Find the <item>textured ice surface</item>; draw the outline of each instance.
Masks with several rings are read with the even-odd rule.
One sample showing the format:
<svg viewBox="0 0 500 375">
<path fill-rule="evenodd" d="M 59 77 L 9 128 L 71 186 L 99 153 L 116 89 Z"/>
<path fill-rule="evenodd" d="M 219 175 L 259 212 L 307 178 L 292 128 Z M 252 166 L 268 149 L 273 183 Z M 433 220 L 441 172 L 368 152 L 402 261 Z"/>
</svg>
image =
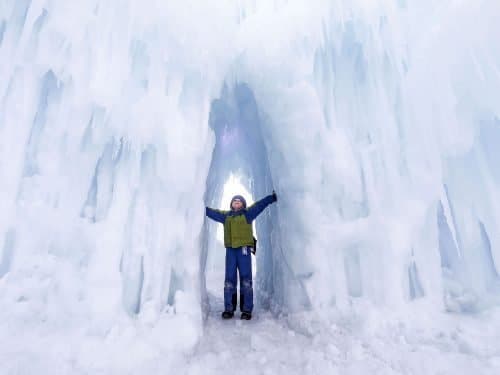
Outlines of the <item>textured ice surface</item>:
<svg viewBox="0 0 500 375">
<path fill-rule="evenodd" d="M 40 368 L 65 372 L 142 371 L 140 366 L 193 348 L 203 334 L 204 321 L 218 307 L 207 292 L 207 260 L 211 251 L 222 251 L 215 242 L 216 225 L 204 219 L 204 205 L 227 207 L 220 199 L 228 176 L 238 175 L 255 200 L 275 189 L 280 200 L 260 216 L 256 224 L 259 240 L 255 282 L 257 307 L 277 318 L 311 313 L 319 325 L 333 311 L 344 314 L 363 307 L 360 317 L 370 328 L 372 319 L 390 309 L 402 320 L 408 310 L 435 317 L 449 310 L 467 323 L 469 313 L 493 320 L 500 297 L 500 194 L 500 51 L 499 2 L 494 0 L 462 1 L 278 1 L 110 1 L 4 0 L 0 2 L 0 306 L 0 334 L 7 371 L 31 373 Z M 467 341 L 478 343 L 473 333 L 464 332 L 461 347 L 443 347 L 431 340 L 436 350 L 462 351 L 482 359 L 498 356 L 498 350 L 467 350 Z M 436 333 L 430 329 L 414 339 L 419 346 Z M 361 336 L 374 333 L 368 329 L 349 332 Z M 389 323 L 376 333 L 392 331 Z M 419 369 L 410 364 L 399 372 Z M 486 366 L 500 365 L 492 359 Z"/>
</svg>

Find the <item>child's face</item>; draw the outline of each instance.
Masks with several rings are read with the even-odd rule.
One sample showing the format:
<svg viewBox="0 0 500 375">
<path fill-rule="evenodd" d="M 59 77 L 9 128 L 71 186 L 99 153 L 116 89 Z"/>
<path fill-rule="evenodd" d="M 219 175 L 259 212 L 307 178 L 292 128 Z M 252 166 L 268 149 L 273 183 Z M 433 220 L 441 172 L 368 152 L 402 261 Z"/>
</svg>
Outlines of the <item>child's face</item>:
<svg viewBox="0 0 500 375">
<path fill-rule="evenodd" d="M 236 211 L 240 210 L 243 206 L 243 204 L 240 199 L 235 199 L 234 201 L 233 199 L 232 205 L 232 209 Z"/>
</svg>

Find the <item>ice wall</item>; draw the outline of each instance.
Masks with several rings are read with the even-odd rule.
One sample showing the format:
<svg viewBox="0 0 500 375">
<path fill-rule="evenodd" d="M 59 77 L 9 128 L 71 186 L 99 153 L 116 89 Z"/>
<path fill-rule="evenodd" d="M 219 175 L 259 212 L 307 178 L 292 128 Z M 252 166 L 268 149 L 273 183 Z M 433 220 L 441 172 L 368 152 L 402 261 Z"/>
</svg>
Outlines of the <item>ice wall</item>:
<svg viewBox="0 0 500 375">
<path fill-rule="evenodd" d="M 257 230 L 271 234 L 261 254 L 260 302 L 277 313 L 306 310 L 347 309 L 358 301 L 383 308 L 404 309 L 419 299 L 427 310 L 476 311 L 497 303 L 499 261 L 499 151 L 500 28 L 496 24 L 500 4 L 494 0 L 470 2 L 442 1 L 294 1 L 92 1 L 7 0 L 0 3 L 0 243 L 1 335 L 11 334 L 21 325 L 28 327 L 32 341 L 46 334 L 86 337 L 98 343 L 88 352 L 111 350 L 100 338 L 112 336 L 117 342 L 150 345 L 157 351 L 191 347 L 201 333 L 204 267 L 209 228 L 203 217 L 203 205 L 216 201 L 230 167 L 219 158 L 217 116 L 234 121 L 253 136 L 240 142 L 242 147 L 255 147 L 262 160 L 244 152 L 239 159 L 256 197 L 275 189 L 281 199 Z M 253 110 L 246 122 L 236 115 L 250 106 Z M 244 95 L 252 106 L 238 101 Z M 147 349 L 135 355 L 148 358 Z"/>
<path fill-rule="evenodd" d="M 19 1 L 1 1 L 0 74 L 0 179 L 2 183 L 0 198 L 0 260 L 2 317 L 1 338 L 24 336 L 1 353 L 9 359 L 13 353 L 30 353 L 30 360 L 22 359 L 24 373 L 33 373 L 41 363 L 63 372 L 60 365 L 70 359 L 100 368 L 117 367 L 116 371 L 167 353 L 192 347 L 201 333 L 202 319 L 200 303 L 199 236 L 203 220 L 203 198 L 214 138 L 208 125 L 211 98 L 218 94 L 221 86 L 219 53 L 223 50 L 219 30 L 225 25 L 218 18 L 201 17 L 213 10 L 212 6 L 193 3 L 186 5 L 130 2 L 87 2 Z M 216 14 L 227 19 L 227 11 L 223 7 Z M 191 16 L 200 20 L 193 27 Z M 209 29 L 214 31 L 213 35 L 202 32 Z"/>
</svg>

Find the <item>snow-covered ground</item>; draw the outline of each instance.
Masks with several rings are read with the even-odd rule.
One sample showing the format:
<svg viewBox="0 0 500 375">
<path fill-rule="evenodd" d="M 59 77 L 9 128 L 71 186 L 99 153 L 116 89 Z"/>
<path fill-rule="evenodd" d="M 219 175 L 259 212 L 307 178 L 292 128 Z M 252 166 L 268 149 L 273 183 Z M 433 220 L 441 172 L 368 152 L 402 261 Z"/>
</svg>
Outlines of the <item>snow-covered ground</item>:
<svg viewBox="0 0 500 375">
<path fill-rule="evenodd" d="M 246 374 L 427 374 L 498 374 L 500 370 L 500 349 L 498 342 L 500 335 L 499 309 L 480 316 L 461 317 L 442 314 L 435 316 L 422 316 L 410 311 L 404 316 L 395 316 L 389 311 L 367 315 L 366 311 L 374 310 L 360 306 L 359 313 L 341 314 L 337 311 L 322 311 L 320 320 L 315 314 L 296 314 L 286 317 L 274 317 L 268 312 L 256 311 L 256 320 L 248 322 L 239 320 L 224 321 L 219 318 L 220 309 L 211 313 L 204 330 L 204 335 L 187 362 L 185 374 L 212 374 L 240 371 Z M 214 299 L 214 303 L 222 307 L 222 301 Z"/>
<path fill-rule="evenodd" d="M 358 301 L 344 311 L 329 309 L 313 312 L 309 311 L 291 314 L 275 315 L 257 306 L 251 322 L 239 320 L 239 310 L 231 321 L 222 320 L 220 316 L 223 309 L 222 289 L 224 272 L 218 268 L 207 272 L 207 283 L 210 305 L 201 340 L 187 356 L 179 371 L 183 374 L 216 374 L 242 370 L 246 374 L 408 374 L 498 374 L 500 370 L 500 309 L 496 308 L 480 314 L 466 315 L 443 313 L 421 314 L 422 307 L 409 307 L 407 311 L 395 312 L 388 309 L 381 310 Z"/>
<path fill-rule="evenodd" d="M 500 352 L 498 341 L 500 334 L 499 309 L 472 316 L 449 315 L 425 316 L 410 311 L 404 316 L 396 316 L 391 312 L 365 313 L 376 310 L 359 306 L 359 313 L 342 314 L 335 310 L 321 312 L 321 317 L 310 312 L 278 317 L 257 308 L 252 321 L 240 321 L 237 313 L 232 321 L 221 320 L 222 299 L 211 295 L 212 308 L 205 323 L 201 339 L 190 349 L 183 348 L 186 338 L 180 327 L 157 325 L 153 326 L 136 323 L 126 329 L 118 324 L 107 334 L 83 332 L 54 335 L 48 326 L 45 330 L 39 326 L 0 332 L 4 338 L 9 338 L 10 345 L 2 345 L 0 359 L 3 364 L 1 374 L 178 374 L 195 375 L 240 372 L 247 374 L 444 374 L 463 375 L 467 374 L 496 375 L 500 370 Z M 177 348 L 168 337 L 173 331 L 176 335 Z"/>
<path fill-rule="evenodd" d="M 499 374 L 500 322 L 500 99 L 500 2 L 496 0 L 457 1 L 453 0 L 119 0 L 1 0 L 0 13 L 0 374 L 212 373 L 224 368 L 249 373 L 310 373 Z M 275 190 L 280 198 L 257 219 L 258 251 L 255 278 L 256 320 L 221 322 L 223 255 L 215 224 L 204 219 L 204 206 L 226 208 L 225 183 L 236 177 L 255 200 Z"/>
</svg>

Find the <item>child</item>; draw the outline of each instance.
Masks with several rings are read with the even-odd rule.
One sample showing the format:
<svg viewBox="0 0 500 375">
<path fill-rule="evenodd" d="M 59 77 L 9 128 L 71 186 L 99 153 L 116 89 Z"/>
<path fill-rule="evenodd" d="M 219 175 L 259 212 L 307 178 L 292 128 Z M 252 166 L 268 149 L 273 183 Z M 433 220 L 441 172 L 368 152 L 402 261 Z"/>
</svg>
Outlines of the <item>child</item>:
<svg viewBox="0 0 500 375">
<path fill-rule="evenodd" d="M 224 245 L 226 248 L 226 262 L 224 292 L 224 300 L 225 310 L 222 314 L 222 318 L 229 319 L 233 317 L 236 306 L 237 295 L 236 291 L 237 283 L 237 270 L 239 271 L 240 285 L 240 303 L 241 319 L 250 320 L 253 308 L 253 295 L 252 276 L 251 257 L 250 253 L 253 249 L 254 245 L 254 240 L 252 224 L 253 220 L 270 204 L 278 200 L 274 190 L 272 194 L 256 202 L 247 209 L 245 200 L 241 195 L 237 195 L 232 198 L 230 205 L 230 211 L 219 210 L 206 207 L 206 216 L 218 222 L 224 224 Z"/>
</svg>

